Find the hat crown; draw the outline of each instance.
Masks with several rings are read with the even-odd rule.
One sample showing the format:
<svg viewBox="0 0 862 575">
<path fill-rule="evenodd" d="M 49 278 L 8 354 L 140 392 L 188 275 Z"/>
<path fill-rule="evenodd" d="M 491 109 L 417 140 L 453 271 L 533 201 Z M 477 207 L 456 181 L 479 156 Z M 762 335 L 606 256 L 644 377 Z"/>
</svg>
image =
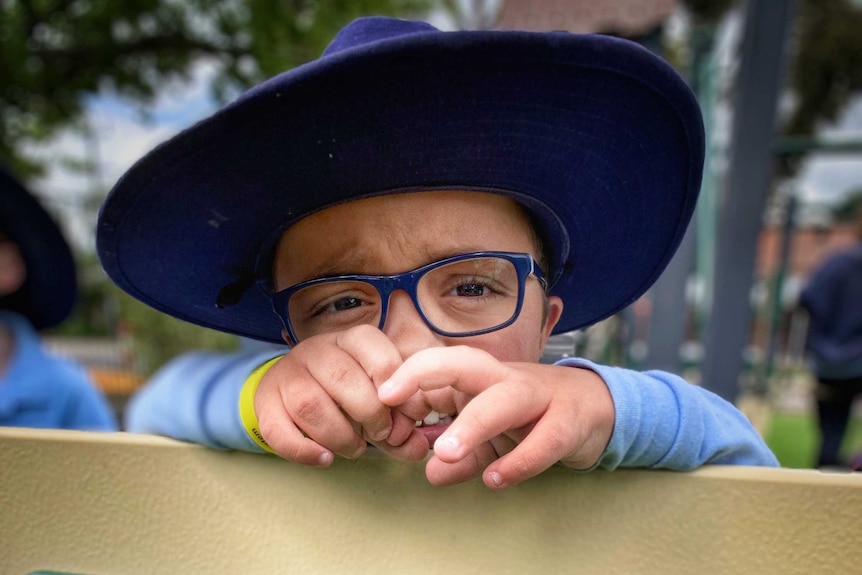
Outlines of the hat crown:
<svg viewBox="0 0 862 575">
<path fill-rule="evenodd" d="M 384 17 L 364 17 L 353 21 L 338 33 L 324 51 L 323 56 L 330 56 L 348 49 L 359 47 L 379 41 L 408 36 L 414 34 L 432 32 L 440 32 L 436 27 L 424 22 Z"/>
</svg>

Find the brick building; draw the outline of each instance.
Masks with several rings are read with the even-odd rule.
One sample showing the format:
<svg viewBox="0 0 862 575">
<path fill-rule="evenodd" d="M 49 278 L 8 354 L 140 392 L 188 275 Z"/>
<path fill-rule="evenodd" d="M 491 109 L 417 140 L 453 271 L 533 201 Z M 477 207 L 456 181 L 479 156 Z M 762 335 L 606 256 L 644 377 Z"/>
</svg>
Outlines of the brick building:
<svg viewBox="0 0 862 575">
<path fill-rule="evenodd" d="M 678 0 L 606 0 L 602 1 L 586 0 L 510 0 L 503 2 L 495 27 L 499 29 L 516 29 L 540 31 L 561 30 L 578 33 L 611 33 L 627 37 L 634 37 L 647 35 L 667 20 L 677 7 Z"/>
</svg>

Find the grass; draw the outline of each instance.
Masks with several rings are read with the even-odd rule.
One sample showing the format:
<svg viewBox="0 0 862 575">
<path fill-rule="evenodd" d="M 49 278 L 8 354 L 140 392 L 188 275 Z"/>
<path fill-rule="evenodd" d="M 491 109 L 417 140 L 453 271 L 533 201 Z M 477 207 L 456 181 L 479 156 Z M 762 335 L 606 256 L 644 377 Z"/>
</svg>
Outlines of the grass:
<svg viewBox="0 0 862 575">
<path fill-rule="evenodd" d="M 811 468 L 816 461 L 816 457 L 819 446 L 819 431 L 817 427 L 816 416 L 812 414 L 789 414 L 775 412 L 771 414 L 769 424 L 764 435 L 766 443 L 773 451 L 783 467 L 798 468 Z M 862 452 L 862 418 L 856 416 L 850 423 L 842 445 L 842 455 L 849 458 L 852 454 Z"/>
</svg>

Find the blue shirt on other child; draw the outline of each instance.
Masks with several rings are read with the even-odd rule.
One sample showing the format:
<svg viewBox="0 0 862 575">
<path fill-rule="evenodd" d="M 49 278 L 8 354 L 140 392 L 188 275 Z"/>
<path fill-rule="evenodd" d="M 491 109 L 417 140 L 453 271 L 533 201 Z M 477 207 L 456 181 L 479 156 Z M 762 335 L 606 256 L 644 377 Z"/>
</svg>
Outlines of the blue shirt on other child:
<svg viewBox="0 0 862 575">
<path fill-rule="evenodd" d="M 0 426 L 111 431 L 117 430 L 118 425 L 114 414 L 107 400 L 91 382 L 83 368 L 73 362 L 50 355 L 42 346 L 38 334 L 24 317 L 7 311 L 0 311 L 0 324 L 12 331 L 14 341 L 11 356 L 5 370 L 0 375 Z"/>
</svg>

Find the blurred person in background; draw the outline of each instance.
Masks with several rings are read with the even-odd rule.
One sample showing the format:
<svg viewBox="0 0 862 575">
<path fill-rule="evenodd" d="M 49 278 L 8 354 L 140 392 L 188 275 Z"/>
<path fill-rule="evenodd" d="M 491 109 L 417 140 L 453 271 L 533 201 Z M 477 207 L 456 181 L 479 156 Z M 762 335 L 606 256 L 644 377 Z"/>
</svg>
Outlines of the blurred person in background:
<svg viewBox="0 0 862 575">
<path fill-rule="evenodd" d="M 857 208 L 855 216 L 855 229 L 856 241 L 852 246 L 829 256 L 814 273 L 801 294 L 801 305 L 809 312 L 810 322 L 807 344 L 817 381 L 815 394 L 821 439 L 821 444 L 817 462 L 818 467 L 843 467 L 848 464 L 841 460 L 839 452 L 848 424 L 854 399 L 862 394 L 862 208 Z"/>
<path fill-rule="evenodd" d="M 0 168 L 0 426 L 101 430 L 117 430 L 116 418 L 107 400 L 93 385 L 82 367 L 72 362 L 50 355 L 43 347 L 37 330 L 58 325 L 70 314 L 77 294 L 75 267 L 70 249 L 58 227 L 34 197 L 6 171 Z"/>
</svg>

